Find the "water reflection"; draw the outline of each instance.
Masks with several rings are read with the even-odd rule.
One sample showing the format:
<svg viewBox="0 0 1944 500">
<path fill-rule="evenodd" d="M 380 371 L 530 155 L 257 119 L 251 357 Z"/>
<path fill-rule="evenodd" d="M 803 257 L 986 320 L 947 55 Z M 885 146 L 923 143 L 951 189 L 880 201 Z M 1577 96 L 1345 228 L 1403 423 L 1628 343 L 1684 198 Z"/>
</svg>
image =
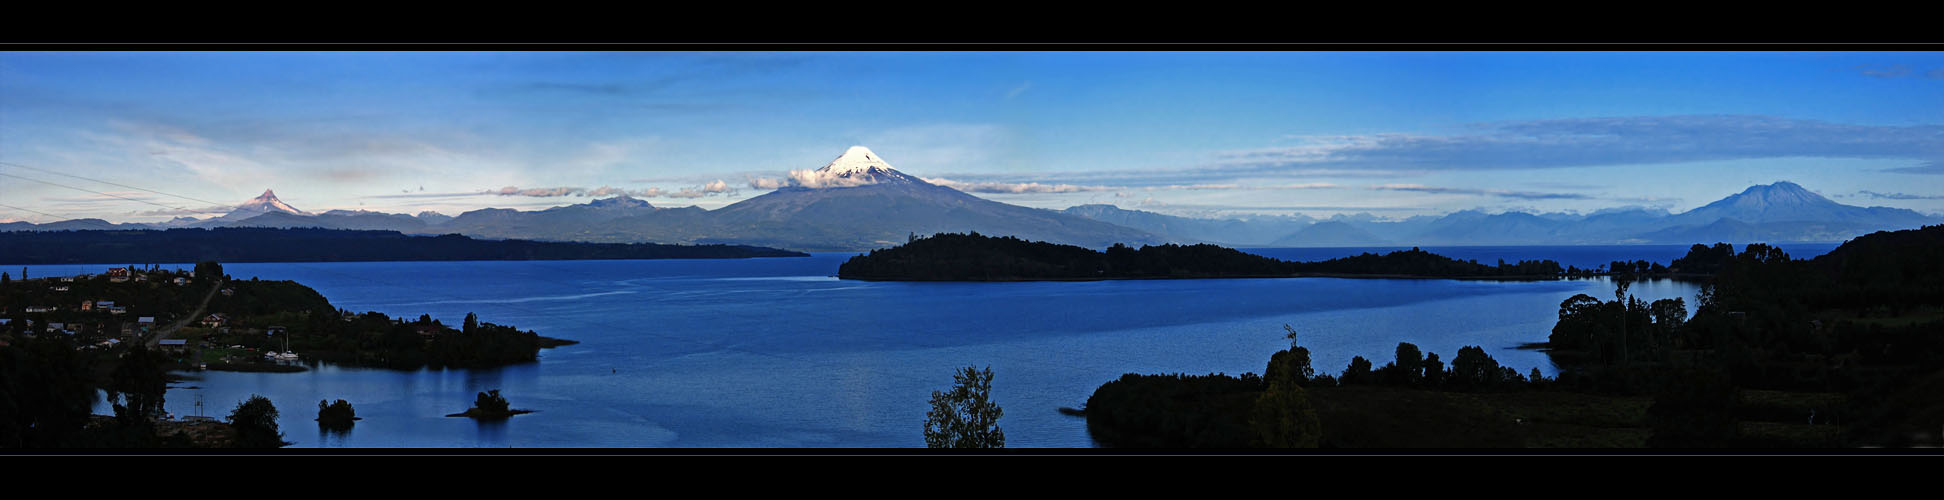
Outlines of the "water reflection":
<svg viewBox="0 0 1944 500">
<path fill-rule="evenodd" d="M 317 437 L 317 447 L 338 448 L 354 447 L 352 437 L 355 426 L 345 427 L 337 430 L 319 423 Z"/>
<path fill-rule="evenodd" d="M 510 419 L 501 420 L 467 419 L 476 421 L 474 447 L 503 447 L 508 446 L 506 439 L 507 429 Z"/>
</svg>

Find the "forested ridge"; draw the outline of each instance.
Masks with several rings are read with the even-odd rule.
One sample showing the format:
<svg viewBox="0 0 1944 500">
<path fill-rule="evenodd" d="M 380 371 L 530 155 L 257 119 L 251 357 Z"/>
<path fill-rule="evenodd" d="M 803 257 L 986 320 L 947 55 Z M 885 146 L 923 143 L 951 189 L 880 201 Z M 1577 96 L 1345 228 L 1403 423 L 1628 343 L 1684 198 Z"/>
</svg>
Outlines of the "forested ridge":
<svg viewBox="0 0 1944 500">
<path fill-rule="evenodd" d="M 1944 258 L 1944 225 L 1919 229 L 1865 234 L 1818 258 L 1799 260 L 1768 244 L 1749 244 L 1740 253 L 1727 244 L 1696 245 L 1671 267 L 1681 273 L 1712 272 L 1691 318 L 1682 298 L 1645 302 L 1627 293 L 1636 272 L 1613 274 L 1613 301 L 1581 293 L 1562 302 L 1546 347 L 1561 372 L 1554 378 L 1500 366 L 1478 346 L 1463 347 L 1449 363 L 1406 342 L 1398 345 L 1392 361 L 1380 367 L 1360 355 L 1335 374 L 1310 369 L 1308 352 L 1289 329 L 1290 348 L 1273 354 L 1263 375 L 1128 375 L 1100 386 L 1084 409 L 1094 438 L 1107 446 L 1182 448 L 1301 447 L 1571 447 L 1772 448 L 1939 446 L 1936 423 L 1944 420 Z"/>
<path fill-rule="evenodd" d="M 1316 262 L 1290 262 L 1209 244 L 1185 245 L 1148 245 L 1137 249 L 1117 244 L 1101 252 L 1081 247 L 1003 237 L 948 233 L 914 239 L 903 246 L 877 250 L 852 258 L 839 267 L 840 279 L 932 281 L 999 281 L 1024 280 L 1206 278 L 1239 277 L 1283 277 L 1313 275 L 1380 275 L 1406 277 L 1555 277 L 1564 271 L 1557 263 L 1549 260 L 1488 265 L 1453 259 L 1414 248 L 1380 255 L 1371 253 Z"/>
</svg>

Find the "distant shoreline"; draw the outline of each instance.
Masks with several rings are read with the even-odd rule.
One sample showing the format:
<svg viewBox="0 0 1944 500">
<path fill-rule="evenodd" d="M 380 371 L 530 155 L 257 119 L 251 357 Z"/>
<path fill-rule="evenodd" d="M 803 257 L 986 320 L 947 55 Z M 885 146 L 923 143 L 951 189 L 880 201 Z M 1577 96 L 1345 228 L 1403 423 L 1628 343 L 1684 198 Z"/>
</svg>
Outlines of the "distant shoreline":
<svg viewBox="0 0 1944 500">
<path fill-rule="evenodd" d="M 1604 274 L 1584 276 L 1569 275 L 1559 276 L 1537 275 L 1493 276 L 1452 276 L 1388 274 L 1304 273 L 1290 275 L 1223 275 L 1201 276 L 1157 276 L 1078 278 L 1005 278 L 983 279 L 926 279 L 838 277 L 847 280 L 881 282 L 1024 282 L 1047 281 L 1081 282 L 1094 281 L 1140 280 L 1232 279 L 1330 278 L 1359 279 L 1404 279 L 1421 280 L 1438 279 L 1476 281 L 1554 281 L 1593 277 L 1610 277 L 1614 275 Z M 1680 273 L 1682 274 L 1632 276 L 1635 280 L 1667 279 L 1689 281 L 1704 280 L 1713 276 L 1704 274 Z"/>
<path fill-rule="evenodd" d="M 456 234 L 433 236 L 408 235 L 395 231 L 370 231 L 325 229 L 221 228 L 217 229 L 29 231 L 0 231 L 0 255 L 8 255 L 9 265 L 68 265 L 104 262 L 142 263 L 215 261 L 229 263 L 306 262 L 418 262 L 463 261 L 705 259 L 734 259 L 768 257 L 808 257 L 806 252 L 742 245 L 704 244 L 608 243 L 478 239 Z"/>
<path fill-rule="evenodd" d="M 1502 281 L 1551 281 L 1570 278 L 1566 276 L 1527 275 L 1509 276 L 1452 276 L 1385 274 L 1304 273 L 1289 275 L 1280 274 L 1268 275 L 1219 275 L 1197 276 L 1138 276 L 1083 278 L 1079 277 L 960 279 L 875 278 L 855 277 L 838 277 L 847 280 L 883 282 L 1019 282 L 1052 281 L 1075 282 L 1133 280 L 1183 280 L 1206 279 L 1259 279 L 1314 278 L 1379 279 L 1436 279 Z"/>
</svg>

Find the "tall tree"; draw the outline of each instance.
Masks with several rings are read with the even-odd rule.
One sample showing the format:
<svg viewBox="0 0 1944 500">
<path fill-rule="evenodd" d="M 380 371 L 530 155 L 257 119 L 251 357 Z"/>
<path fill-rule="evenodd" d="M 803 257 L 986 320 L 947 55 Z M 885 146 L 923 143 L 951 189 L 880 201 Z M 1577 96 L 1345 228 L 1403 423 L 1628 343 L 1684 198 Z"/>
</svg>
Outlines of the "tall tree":
<svg viewBox="0 0 1944 500">
<path fill-rule="evenodd" d="M 125 426 L 147 427 L 164 413 L 163 405 L 167 384 L 160 355 L 138 344 L 124 355 L 110 376 L 110 382 L 105 388 L 121 424 Z"/>
<path fill-rule="evenodd" d="M 993 373 L 989 366 L 982 370 L 967 366 L 954 375 L 954 385 L 949 392 L 933 391 L 924 431 L 925 442 L 929 448 L 1004 448 L 1004 434 L 997 421 L 1004 415 L 1002 409 L 989 398 Z"/>
<path fill-rule="evenodd" d="M 1256 435 L 1253 445 L 1274 448 L 1312 448 L 1317 446 L 1321 436 L 1320 421 L 1303 388 L 1287 380 L 1278 380 L 1270 383 L 1268 388 L 1257 399 L 1251 411 L 1249 422 Z"/>
<path fill-rule="evenodd" d="M 1396 347 L 1394 365 L 1399 381 L 1404 385 L 1417 385 L 1423 380 L 1423 356 L 1419 348 L 1413 344 L 1407 343 L 1401 343 Z"/>
<path fill-rule="evenodd" d="M 1366 384 L 1372 382 L 1372 363 L 1360 356 L 1354 356 L 1346 370 L 1341 377 L 1341 381 L 1344 385 L 1361 384 Z"/>
<path fill-rule="evenodd" d="M 1290 348 L 1273 354 L 1269 364 L 1264 371 L 1264 377 L 1270 381 L 1285 380 L 1292 381 L 1300 385 L 1305 384 L 1314 377 L 1314 371 L 1311 365 L 1310 353 L 1308 349 L 1297 345 L 1297 332 L 1285 323 L 1286 338 L 1291 342 Z"/>
<path fill-rule="evenodd" d="M 259 395 L 252 394 L 250 398 L 237 406 L 228 417 L 228 421 L 238 435 L 234 446 L 248 448 L 276 448 L 291 444 L 283 440 L 284 435 L 279 431 L 277 421 L 280 414 L 269 399 Z"/>
</svg>

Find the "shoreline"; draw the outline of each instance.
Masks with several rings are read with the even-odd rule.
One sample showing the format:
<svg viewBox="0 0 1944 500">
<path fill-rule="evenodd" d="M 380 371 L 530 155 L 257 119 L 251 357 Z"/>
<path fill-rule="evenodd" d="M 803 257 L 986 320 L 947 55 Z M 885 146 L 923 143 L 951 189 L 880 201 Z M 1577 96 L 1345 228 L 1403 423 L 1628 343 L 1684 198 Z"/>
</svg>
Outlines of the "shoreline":
<svg viewBox="0 0 1944 500">
<path fill-rule="evenodd" d="M 309 366 L 288 364 L 247 362 L 245 363 L 208 363 L 206 368 L 198 369 L 196 364 L 176 363 L 165 365 L 165 371 L 170 372 L 220 371 L 246 373 L 297 373 L 310 371 Z M 381 363 L 361 362 L 355 354 L 332 351 L 317 351 L 306 355 L 305 361 L 342 367 L 399 371 L 413 371 L 429 367 L 424 365 L 412 368 L 399 368 Z M 563 346 L 580 344 L 580 341 L 539 336 L 540 349 L 548 349 Z M 537 358 L 532 361 L 505 364 L 487 367 L 459 367 L 446 366 L 439 369 L 455 369 L 480 370 L 501 368 L 513 365 L 538 362 Z"/>
<path fill-rule="evenodd" d="M 1434 275 L 1319 273 L 1299 273 L 1293 274 L 1251 275 L 1185 276 L 1092 277 L 1003 278 L 981 279 L 928 279 L 906 278 L 850 277 L 836 275 L 837 279 L 876 282 L 1026 282 L 1049 281 L 1075 282 L 1098 281 L 1139 280 L 1238 279 L 1326 278 L 1357 279 L 1396 279 L 1429 280 L 1435 279 L 1481 281 L 1557 281 L 1577 278 L 1610 277 L 1614 275 L 1558 275 L 1439 276 Z M 1633 276 L 1633 280 L 1664 279 L 1697 281 L 1712 277 L 1712 275 L 1677 274 L 1671 275 Z"/>
</svg>

